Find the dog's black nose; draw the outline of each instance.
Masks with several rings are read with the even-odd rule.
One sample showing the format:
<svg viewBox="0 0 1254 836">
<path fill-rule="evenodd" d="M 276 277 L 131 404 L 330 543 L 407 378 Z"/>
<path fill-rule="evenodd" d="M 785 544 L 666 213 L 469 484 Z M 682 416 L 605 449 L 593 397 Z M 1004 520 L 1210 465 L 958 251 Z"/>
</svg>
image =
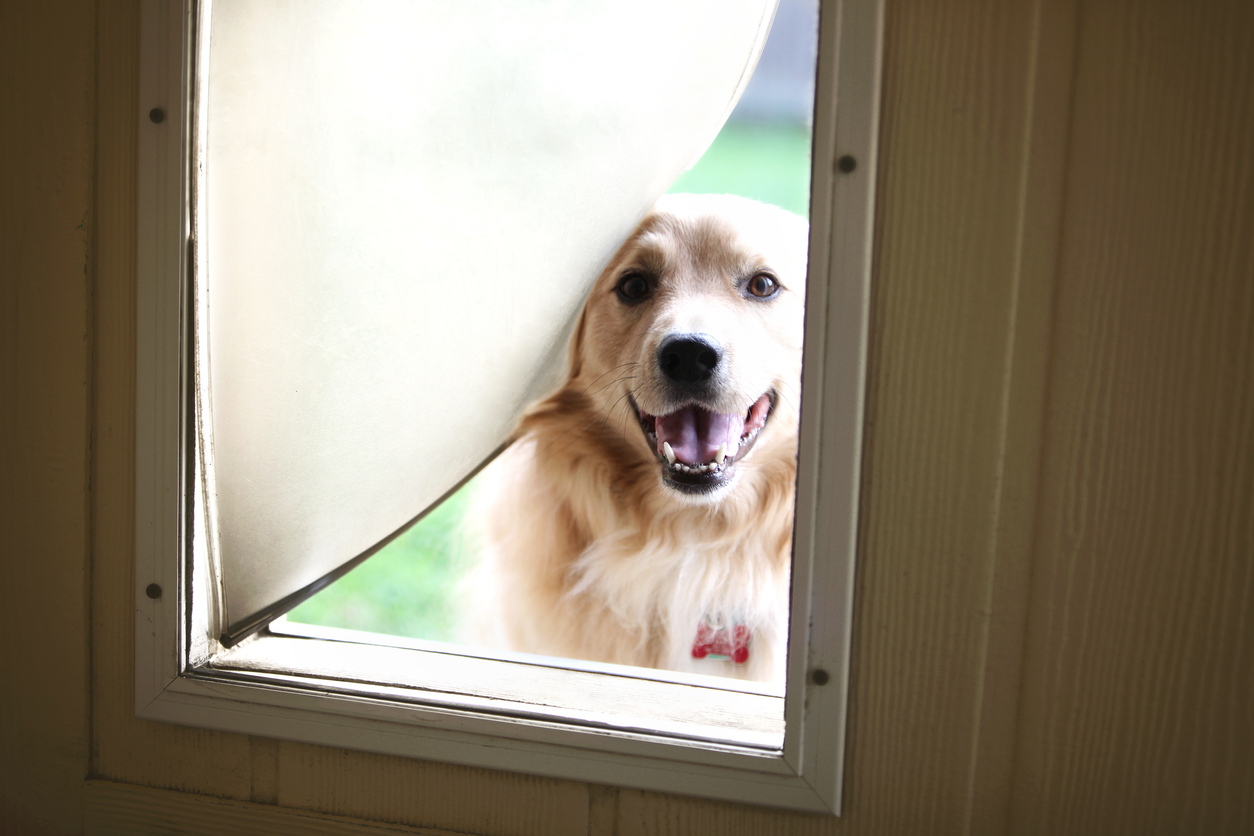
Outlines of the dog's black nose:
<svg viewBox="0 0 1254 836">
<path fill-rule="evenodd" d="M 660 369 L 671 380 L 682 383 L 697 383 L 707 381 L 715 370 L 722 356 L 722 349 L 718 342 L 707 334 L 675 334 L 664 338 L 658 348 L 657 361 Z"/>
</svg>

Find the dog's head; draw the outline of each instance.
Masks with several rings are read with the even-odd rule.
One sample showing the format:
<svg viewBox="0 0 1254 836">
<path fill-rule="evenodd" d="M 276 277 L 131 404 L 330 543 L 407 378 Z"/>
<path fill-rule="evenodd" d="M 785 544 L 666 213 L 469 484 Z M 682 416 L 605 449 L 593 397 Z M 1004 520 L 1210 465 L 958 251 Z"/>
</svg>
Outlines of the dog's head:
<svg viewBox="0 0 1254 836">
<path fill-rule="evenodd" d="M 572 341 L 571 385 L 587 392 L 607 431 L 620 434 L 632 456 L 655 470 L 666 490 L 698 502 L 716 501 L 727 495 L 752 460 L 795 455 L 808 231 L 806 220 L 778 208 L 734 196 L 676 195 L 664 197 L 623 245 L 593 287 Z"/>
</svg>

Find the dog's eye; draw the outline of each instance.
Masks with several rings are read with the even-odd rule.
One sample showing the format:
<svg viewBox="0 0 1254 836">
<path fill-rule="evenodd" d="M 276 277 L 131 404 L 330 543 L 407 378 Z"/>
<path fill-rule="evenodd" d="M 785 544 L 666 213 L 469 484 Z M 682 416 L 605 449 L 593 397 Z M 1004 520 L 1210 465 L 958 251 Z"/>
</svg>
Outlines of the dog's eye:
<svg viewBox="0 0 1254 836">
<path fill-rule="evenodd" d="M 649 296 L 651 291 L 649 283 L 640 273 L 628 273 L 621 278 L 616 288 L 618 295 L 625 301 L 632 302 L 639 301 Z"/>
<path fill-rule="evenodd" d="M 746 286 L 749 293 L 755 297 L 760 298 L 769 298 L 775 295 L 778 291 L 780 286 L 778 280 L 773 276 L 767 273 L 756 273 L 748 282 Z"/>
</svg>

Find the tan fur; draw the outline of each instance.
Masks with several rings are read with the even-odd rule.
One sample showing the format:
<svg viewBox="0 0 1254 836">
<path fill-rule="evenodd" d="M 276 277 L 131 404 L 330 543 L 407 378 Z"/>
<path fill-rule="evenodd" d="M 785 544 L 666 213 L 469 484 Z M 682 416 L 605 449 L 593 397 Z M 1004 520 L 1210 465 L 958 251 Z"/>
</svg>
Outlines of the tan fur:
<svg viewBox="0 0 1254 836">
<path fill-rule="evenodd" d="M 571 339 L 567 380 L 557 392 L 528 410 L 517 431 L 517 440 L 492 466 L 481 502 L 482 559 L 472 581 L 478 641 L 506 649 L 567 657 L 782 682 L 786 641 L 803 306 L 808 228 L 804 220 L 782 210 L 736 197 L 677 195 L 663 198 L 623 245 L 593 287 Z M 660 339 L 674 330 L 713 333 L 725 345 L 729 382 L 720 394 L 719 411 L 742 413 L 768 388 L 778 394 L 771 416 L 753 446 L 738 463 L 730 488 L 696 498 L 663 485 L 660 468 L 626 396 L 654 415 L 671 411 L 655 358 Z M 754 631 L 749 662 L 739 666 L 725 660 L 691 658 L 697 622 L 733 612 Z M 625 306 L 614 291 L 621 275 L 641 267 L 659 277 L 656 295 L 645 305 Z M 767 267 L 784 287 L 769 303 L 744 297 L 744 278 Z"/>
</svg>

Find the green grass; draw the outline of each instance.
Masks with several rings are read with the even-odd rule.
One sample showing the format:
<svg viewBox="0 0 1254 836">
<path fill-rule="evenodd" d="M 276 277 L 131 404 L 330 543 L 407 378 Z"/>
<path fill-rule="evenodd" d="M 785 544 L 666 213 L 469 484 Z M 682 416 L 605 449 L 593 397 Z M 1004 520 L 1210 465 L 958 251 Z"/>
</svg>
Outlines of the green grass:
<svg viewBox="0 0 1254 836">
<path fill-rule="evenodd" d="M 441 641 L 453 640 L 456 622 L 448 592 L 454 589 L 470 558 L 460 535 L 460 523 L 476 484 L 474 480 L 401 536 L 332 585 L 288 613 L 290 621 Z M 810 161 L 810 130 L 800 125 L 751 125 L 728 123 L 702 158 L 676 181 L 669 192 L 737 194 L 777 205 L 808 217 Z"/>
<path fill-rule="evenodd" d="M 455 587 L 467 563 L 466 549 L 460 534 L 460 524 L 474 491 L 474 480 L 400 536 L 329 587 L 295 608 L 287 615 L 290 621 L 442 641 L 452 640 L 456 624 L 448 593 Z"/>
</svg>

